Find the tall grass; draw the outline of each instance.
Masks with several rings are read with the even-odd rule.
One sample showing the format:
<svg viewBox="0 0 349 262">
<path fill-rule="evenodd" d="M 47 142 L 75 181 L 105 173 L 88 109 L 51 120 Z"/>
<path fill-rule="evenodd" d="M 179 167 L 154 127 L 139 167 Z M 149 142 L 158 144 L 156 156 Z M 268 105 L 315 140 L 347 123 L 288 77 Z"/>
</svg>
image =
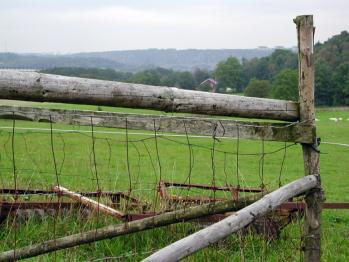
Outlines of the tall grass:
<svg viewBox="0 0 349 262">
<path fill-rule="evenodd" d="M 190 182 L 221 185 L 238 183 L 244 186 L 259 186 L 263 183 L 269 191 L 304 175 L 302 154 L 300 146 L 287 143 L 287 150 L 284 143 L 229 139 L 216 140 L 212 138 L 172 137 L 158 135 L 156 139 L 153 132 L 143 131 L 137 135 L 130 135 L 127 144 L 125 130 L 96 128 L 92 138 L 91 127 L 72 126 L 53 124 L 54 129 L 67 130 L 76 130 L 77 132 L 54 131 L 52 144 L 50 132 L 37 130 L 24 130 L 19 128 L 33 128 L 50 129 L 50 123 L 34 123 L 17 120 L 15 134 L 10 128 L 14 122 L 10 120 L 0 120 L 0 182 L 2 187 L 14 187 L 14 180 L 12 154 L 14 151 L 16 170 L 16 181 L 18 188 L 49 188 L 56 183 L 75 191 L 93 191 L 97 189 L 130 192 L 132 196 L 156 205 L 157 211 L 161 208 L 159 196 L 156 192 L 156 183 L 161 179 L 179 182 L 187 181 L 190 174 Z M 193 223 L 183 223 L 116 238 L 40 256 L 40 260 L 47 261 L 54 259 L 58 261 L 82 261 L 110 257 L 117 261 L 136 261 L 146 257 L 149 253 L 189 234 L 197 230 L 200 226 Z M 302 259 L 301 242 L 303 220 L 297 220 L 283 230 L 279 240 L 268 243 L 264 238 L 249 234 L 232 236 L 188 258 L 189 261 L 239 261 L 244 259 L 248 261 L 298 261 Z M 74 212 L 62 214 L 55 219 L 49 216 L 39 219 L 34 217 L 25 223 L 17 223 L 9 219 L 2 224 L 0 250 L 5 250 L 95 228 L 112 223 L 119 223 L 108 217 L 102 216 L 85 218 Z M 349 201 L 348 159 L 349 147 L 322 144 L 321 148 L 321 173 L 327 201 Z M 349 214 L 348 210 L 325 210 L 323 218 L 323 261 L 346 261 L 349 256 Z M 328 111 L 322 110 L 317 114 L 318 133 L 324 141 L 349 143 L 349 110 Z M 213 192 L 202 192 L 191 190 L 190 195 L 205 194 L 212 196 Z M 328 120 L 329 117 L 343 117 L 343 121 L 335 123 Z M 188 194 L 185 190 L 173 191 L 174 194 Z M 52 150 L 53 146 L 57 167 L 55 171 Z M 239 155 L 238 164 L 236 157 L 237 143 L 239 143 Z M 226 193 L 214 193 L 218 196 L 230 196 Z M 100 131 L 115 131 L 120 133 L 100 133 Z M 75 105 L 64 105 L 65 108 L 79 107 Z M 49 107 L 61 107 L 51 103 Z M 15 142 L 12 149 L 12 135 Z"/>
</svg>

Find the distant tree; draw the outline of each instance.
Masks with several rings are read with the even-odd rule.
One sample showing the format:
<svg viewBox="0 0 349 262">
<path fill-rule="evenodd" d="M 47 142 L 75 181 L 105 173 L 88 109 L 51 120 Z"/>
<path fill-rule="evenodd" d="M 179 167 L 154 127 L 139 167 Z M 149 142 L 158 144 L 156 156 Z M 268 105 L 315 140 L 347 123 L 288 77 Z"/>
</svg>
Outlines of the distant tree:
<svg viewBox="0 0 349 262">
<path fill-rule="evenodd" d="M 267 80 L 271 80 L 273 76 L 274 76 L 282 70 L 286 68 L 292 69 L 296 69 L 298 60 L 297 59 L 297 54 L 289 50 L 280 49 L 276 49 L 270 56 L 260 58 L 256 58 L 249 60 L 243 60 L 243 67 L 245 78 L 246 83 L 253 78 Z"/>
<path fill-rule="evenodd" d="M 343 86 L 344 92 L 346 95 L 345 100 L 345 104 L 348 105 L 349 105 L 349 73 L 348 71 L 345 78 L 344 76 L 344 81 Z"/>
<path fill-rule="evenodd" d="M 332 71 L 330 67 L 327 62 L 322 60 L 318 60 L 315 64 L 315 101 L 317 105 L 324 105 L 331 106 L 333 103 L 333 92 L 334 90 L 331 81 Z"/>
<path fill-rule="evenodd" d="M 349 105 L 349 85 L 348 81 L 349 73 L 349 61 L 348 63 L 344 63 L 339 65 L 335 70 L 333 73 L 332 77 L 332 81 L 334 92 L 333 98 L 334 100 L 333 105 L 337 106 L 338 105 Z"/>
<path fill-rule="evenodd" d="M 124 67 L 120 64 L 116 67 L 115 61 L 111 64 L 106 60 L 101 61 L 93 57 L 85 58 L 80 62 L 81 57 L 64 57 L 64 64 L 68 67 L 50 68 L 56 65 L 62 65 L 62 61 L 40 59 L 40 68 L 51 67 L 41 72 L 72 76 L 127 82 L 131 82 L 154 85 L 167 86 L 175 86 L 186 89 L 196 89 L 204 91 L 212 91 L 209 85 L 198 85 L 204 80 L 211 77 L 218 81 L 217 92 L 227 93 L 240 92 L 247 86 L 246 95 L 266 96 L 258 92 L 265 89 L 255 86 L 257 82 L 251 79 L 270 80 L 269 95 L 276 98 L 296 100 L 298 96 L 297 85 L 297 54 L 290 50 L 279 49 L 274 51 L 271 55 L 259 58 L 253 58 L 249 60 L 243 58 L 241 65 L 236 58 L 231 57 L 219 63 L 213 73 L 206 70 L 197 68 L 192 72 L 176 71 L 159 67 L 145 70 L 134 73 L 118 71 L 111 69 L 91 68 L 91 65 L 103 63 L 103 68 L 110 66 L 114 68 L 132 68 Z M 349 65 L 349 34 L 346 30 L 324 42 L 315 44 L 315 101 L 317 105 L 349 105 Z M 24 57 L 5 53 L 0 55 L 0 63 L 7 64 Z M 176 56 L 176 64 L 182 64 L 184 60 L 192 62 L 193 55 L 197 56 L 197 51 L 193 50 L 187 52 L 180 58 Z M 141 59 L 146 64 L 150 57 L 136 51 L 134 59 Z M 165 51 L 153 50 L 151 53 L 151 59 Z M 78 62 L 87 67 L 73 67 Z M 143 69 L 143 65 L 136 68 Z M 173 54 L 177 52 L 169 50 Z M 34 59 L 34 57 L 26 58 L 27 59 Z"/>
<path fill-rule="evenodd" d="M 194 90 L 195 86 L 195 81 L 193 76 L 190 72 L 186 71 L 182 72 L 178 72 L 177 75 L 177 84 L 179 88 L 185 89 Z"/>
<path fill-rule="evenodd" d="M 284 69 L 272 78 L 271 85 L 270 96 L 273 98 L 281 99 L 286 100 L 290 100 L 297 101 L 298 99 L 298 71 L 294 69 Z"/>
<path fill-rule="evenodd" d="M 211 74 L 206 70 L 198 68 L 195 68 L 194 72 L 193 73 L 194 80 L 195 82 L 195 86 L 200 89 L 199 85 L 205 80 L 211 77 Z"/>
<path fill-rule="evenodd" d="M 170 69 L 160 68 L 162 67 L 156 67 L 156 68 L 143 71 L 139 72 L 142 73 L 147 72 L 150 74 L 151 74 L 156 77 L 159 81 L 153 81 L 157 83 L 152 85 L 169 86 L 175 86 L 176 84 L 177 79 L 175 78 L 177 77 L 176 72 Z"/>
<path fill-rule="evenodd" d="M 172 87 L 176 85 L 177 77 L 176 72 L 172 70 L 161 68 L 157 68 L 159 74 L 160 80 L 161 87 L 162 86 L 167 86 Z"/>
<path fill-rule="evenodd" d="M 89 78 L 105 80 L 119 81 L 128 82 L 132 75 L 132 73 L 116 71 L 113 69 L 88 68 L 76 67 L 57 67 L 55 68 L 47 69 L 40 71 L 44 73 L 45 73 L 61 75 L 69 76 L 73 76 L 85 78 Z"/>
<path fill-rule="evenodd" d="M 248 85 L 244 91 L 244 95 L 246 96 L 253 97 L 261 97 L 263 98 L 268 97 L 269 93 L 269 81 L 267 80 L 258 80 L 254 78 L 252 79 L 251 79 Z"/>
<path fill-rule="evenodd" d="M 342 31 L 341 33 L 332 37 L 323 43 L 317 43 L 315 46 L 315 55 L 316 53 L 315 60 L 323 60 L 327 62 L 332 69 L 334 69 L 340 65 L 340 64 L 345 63 L 349 61 L 349 33 L 346 31 Z"/>
<path fill-rule="evenodd" d="M 157 72 L 153 70 L 144 70 L 146 71 L 142 71 L 135 74 L 131 77 L 130 82 L 143 84 L 154 85 L 160 85 L 160 78 Z"/>
<path fill-rule="evenodd" d="M 226 89 L 230 89 L 234 92 L 238 92 L 242 91 L 243 83 L 243 70 L 242 66 L 238 60 L 239 59 L 233 58 L 235 57 L 231 57 L 226 60 L 219 63 L 218 64 L 216 69 L 214 73 L 216 79 L 218 83 L 218 92 L 224 93 L 228 90 Z"/>
<path fill-rule="evenodd" d="M 252 58 L 254 59 L 248 60 L 243 60 L 244 81 L 244 85 L 247 85 L 252 78 L 268 80 L 270 79 L 270 76 L 268 66 L 268 61 L 265 59 Z"/>
</svg>

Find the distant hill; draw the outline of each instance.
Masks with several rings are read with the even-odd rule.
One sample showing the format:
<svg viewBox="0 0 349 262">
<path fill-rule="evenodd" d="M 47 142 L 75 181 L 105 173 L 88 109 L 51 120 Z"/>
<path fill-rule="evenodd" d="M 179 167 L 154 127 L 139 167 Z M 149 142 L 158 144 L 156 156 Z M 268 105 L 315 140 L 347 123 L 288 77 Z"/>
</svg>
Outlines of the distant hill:
<svg viewBox="0 0 349 262">
<path fill-rule="evenodd" d="M 96 68 L 111 68 L 122 71 L 130 69 L 127 66 L 112 60 L 103 58 L 93 57 L 77 57 L 73 55 L 57 55 L 35 54 L 26 54 L 4 53 L 0 53 L 0 68 L 4 68 L 39 69 L 46 69 L 60 67 L 73 67 Z"/>
<path fill-rule="evenodd" d="M 243 58 L 247 59 L 264 57 L 269 55 L 275 50 L 266 48 L 259 49 L 219 49 L 215 50 L 211 49 L 204 50 L 192 49 L 185 50 L 167 49 L 152 49 L 140 50 L 118 51 L 79 53 L 66 55 L 32 54 L 0 53 L 0 68 L 19 68 L 42 69 L 46 69 L 58 67 L 74 67 L 97 68 L 111 68 L 116 70 L 133 72 L 158 67 L 182 71 L 187 70 L 191 70 L 198 68 L 213 70 L 218 62 L 232 56 L 240 60 Z"/>
<path fill-rule="evenodd" d="M 92 58 L 91 57 L 107 59 L 131 66 L 139 70 L 146 69 L 153 67 L 160 67 L 170 69 L 183 71 L 184 70 L 191 70 L 198 68 L 213 70 L 217 64 L 219 62 L 231 56 L 238 58 L 240 60 L 243 58 L 247 59 L 264 57 L 270 55 L 273 51 L 273 49 L 269 49 L 264 49 L 207 49 L 203 50 L 195 49 L 180 50 L 172 49 L 153 49 L 141 50 L 119 51 L 84 53 L 73 55 L 76 57 Z"/>
</svg>

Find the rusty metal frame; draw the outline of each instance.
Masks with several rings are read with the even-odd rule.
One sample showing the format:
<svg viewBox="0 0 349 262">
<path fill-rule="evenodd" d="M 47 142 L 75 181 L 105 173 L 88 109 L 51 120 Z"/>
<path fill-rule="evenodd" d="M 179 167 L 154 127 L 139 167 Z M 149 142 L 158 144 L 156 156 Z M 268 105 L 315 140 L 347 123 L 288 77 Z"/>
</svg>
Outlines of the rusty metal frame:
<svg viewBox="0 0 349 262">
<path fill-rule="evenodd" d="M 233 198 L 237 196 L 236 192 L 250 192 L 252 193 L 263 192 L 262 188 L 228 186 L 220 187 L 207 185 L 191 184 L 178 183 L 172 182 L 160 181 L 158 185 L 158 191 L 160 195 L 164 200 L 177 203 L 180 202 L 197 204 L 215 202 L 226 200 L 226 198 L 194 197 L 187 197 L 170 195 L 167 190 L 168 187 L 198 188 L 205 190 L 212 190 L 229 191 L 236 190 L 232 194 Z M 0 200 L 0 221 L 3 221 L 8 216 L 16 213 L 15 210 L 26 209 L 38 209 L 47 210 L 52 209 L 56 210 L 63 209 L 79 209 L 88 208 L 79 203 L 71 201 L 64 201 L 60 200 L 56 201 L 22 201 L 17 199 L 16 201 L 10 201 Z M 127 214 L 124 221 L 132 221 L 156 215 L 158 214 L 155 212 L 147 212 L 146 209 L 150 207 L 148 204 L 141 201 L 122 192 L 100 191 L 102 192 L 80 192 L 81 195 L 92 197 L 109 197 L 111 200 L 114 208 L 121 208 L 121 198 L 131 202 L 131 206 L 136 207 L 140 207 L 141 212 L 135 213 Z M 297 212 L 303 214 L 305 207 L 305 203 L 289 201 L 290 202 L 283 203 L 273 214 L 279 217 L 290 217 L 290 214 Z M 14 196 L 37 195 L 58 195 L 57 193 L 51 190 L 40 190 L 18 189 L 2 188 L 4 189 L 0 189 L 0 194 L 9 194 Z M 203 223 L 210 223 L 220 221 L 232 213 L 228 213 L 212 215 L 194 220 L 195 221 Z M 323 203 L 323 209 L 349 209 L 349 203 L 345 202 L 339 202 L 337 203 Z"/>
<path fill-rule="evenodd" d="M 241 192 L 256 193 L 265 192 L 265 190 L 261 188 L 253 187 L 245 187 L 229 185 L 225 186 L 216 186 L 201 184 L 189 184 L 173 182 L 168 182 L 160 179 L 157 189 L 160 196 L 164 200 L 169 202 L 186 203 L 194 203 L 198 204 L 203 203 L 210 203 L 214 202 L 223 201 L 227 198 L 223 198 L 200 196 L 178 196 L 169 194 L 168 190 L 166 190 L 170 187 L 189 188 L 195 188 L 204 190 L 219 191 L 227 191 L 231 192 L 232 198 L 234 200 L 239 200 L 239 193 Z"/>
<path fill-rule="evenodd" d="M 55 201 L 27 201 L 17 200 L 21 196 L 33 195 L 44 196 L 59 196 L 60 194 L 52 190 L 32 189 L 22 189 L 2 188 L 0 191 L 0 196 L 6 194 L 13 196 L 15 199 L 15 201 L 0 200 L 0 221 L 2 221 L 8 216 L 16 213 L 16 210 L 23 209 L 36 209 L 47 210 L 52 209 L 56 210 L 61 209 L 75 209 L 88 208 L 83 205 L 79 203 L 71 201 L 63 201 L 59 199 Z M 82 195 L 88 197 L 106 197 L 110 198 L 113 208 L 117 209 L 121 209 L 121 200 L 123 199 L 128 202 L 128 206 L 141 211 L 141 212 L 134 214 L 127 214 L 123 221 L 128 221 L 140 219 L 146 217 L 155 215 L 155 213 L 151 212 L 146 213 L 145 211 L 149 208 L 149 204 L 141 201 L 122 192 L 101 191 L 99 192 L 78 192 Z"/>
</svg>

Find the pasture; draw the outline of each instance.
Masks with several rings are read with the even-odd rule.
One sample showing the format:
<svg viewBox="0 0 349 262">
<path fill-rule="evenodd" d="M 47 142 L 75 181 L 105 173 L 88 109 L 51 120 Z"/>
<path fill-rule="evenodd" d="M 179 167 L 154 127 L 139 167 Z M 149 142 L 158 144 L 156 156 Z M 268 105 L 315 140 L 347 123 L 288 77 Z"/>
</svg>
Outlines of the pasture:
<svg viewBox="0 0 349 262">
<path fill-rule="evenodd" d="M 258 187 L 262 185 L 270 191 L 304 175 L 301 146 L 290 143 L 269 142 L 233 139 L 215 139 L 211 137 L 179 136 L 140 130 L 129 130 L 94 127 L 92 133 L 91 126 L 76 126 L 57 124 L 31 122 L 19 120 L 0 120 L 0 182 L 2 187 L 35 188 L 49 188 L 57 183 L 74 191 L 85 191 L 94 190 L 131 192 L 131 195 L 153 204 L 155 210 L 163 208 L 156 192 L 156 182 L 162 179 L 171 181 L 223 185 L 228 184 Z M 326 195 L 326 200 L 330 202 L 349 202 L 349 146 L 328 143 L 349 144 L 349 109 L 322 109 L 317 110 L 317 131 L 322 140 L 320 165 L 323 185 Z M 135 261 L 145 257 L 154 251 L 196 230 L 198 226 L 191 223 L 179 224 L 82 246 L 41 256 L 40 261 L 60 260 L 81 261 L 97 261 L 102 258 L 111 257 L 117 261 Z M 298 261 L 302 254 L 300 249 L 303 221 L 295 221 L 282 231 L 280 239 L 270 243 L 259 237 L 235 235 L 194 255 L 186 260 L 191 261 L 213 260 L 218 261 Z M 40 221 L 34 219 L 22 224 L 14 224 L 9 220 L 2 225 L 0 249 L 3 251 L 52 238 L 99 227 L 116 221 L 103 215 L 95 219 L 85 219 L 73 215 L 66 217 L 62 216 L 56 221 L 49 217 Z M 323 261 L 346 261 L 349 256 L 349 210 L 324 210 L 323 215 L 322 239 Z M 65 104 L 1 101 L 1 104 L 15 104 L 56 108 L 161 114 L 156 111 Z M 343 118 L 339 121 L 332 121 L 328 118 Z M 202 192 L 209 195 L 213 192 Z M 223 197 L 224 193 L 216 193 Z"/>
</svg>

